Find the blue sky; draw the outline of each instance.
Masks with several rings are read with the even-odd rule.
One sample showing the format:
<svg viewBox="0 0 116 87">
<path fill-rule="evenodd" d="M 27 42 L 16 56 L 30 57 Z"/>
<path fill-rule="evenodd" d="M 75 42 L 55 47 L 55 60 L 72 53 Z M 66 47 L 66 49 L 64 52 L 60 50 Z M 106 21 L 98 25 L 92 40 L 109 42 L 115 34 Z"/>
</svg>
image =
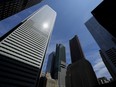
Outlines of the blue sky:
<svg viewBox="0 0 116 87">
<path fill-rule="evenodd" d="M 78 35 L 83 51 L 85 55 L 86 59 L 90 61 L 96 73 L 97 77 L 100 77 L 105 76 L 109 78 L 110 78 L 110 76 L 104 64 L 101 59 L 98 51 L 99 49 L 98 45 L 96 43 L 91 35 L 87 29 L 84 24 L 90 17 L 92 17 L 91 13 L 92 9 L 93 9 L 103 0 L 43 0 L 42 3 L 41 3 L 30 8 L 15 15 L 4 20 L 0 22 L 0 36 L 4 35 L 3 34 L 11 29 L 21 21 L 33 12 L 40 8 L 42 6 L 46 4 L 47 4 L 51 7 L 57 12 L 57 16 L 55 25 L 53 31 L 50 42 L 46 55 L 46 58 L 44 62 L 44 66 L 43 71 L 45 71 L 45 67 L 48 59 L 48 55 L 53 51 L 55 50 L 55 47 L 57 43 L 62 43 L 66 48 L 66 56 L 67 64 L 70 64 L 70 54 L 69 45 L 69 41 L 74 35 Z"/>
</svg>

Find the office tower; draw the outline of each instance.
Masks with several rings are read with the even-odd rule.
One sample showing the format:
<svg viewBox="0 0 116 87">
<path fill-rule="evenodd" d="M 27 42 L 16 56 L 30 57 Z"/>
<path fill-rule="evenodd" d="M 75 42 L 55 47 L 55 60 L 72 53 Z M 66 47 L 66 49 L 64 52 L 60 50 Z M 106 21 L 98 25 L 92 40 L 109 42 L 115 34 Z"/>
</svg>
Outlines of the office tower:
<svg viewBox="0 0 116 87">
<path fill-rule="evenodd" d="M 100 48 L 100 53 L 103 60 L 106 66 L 110 73 L 114 80 L 115 78 L 116 80 L 116 45 L 114 41 L 112 40 L 113 36 L 105 29 L 100 25 L 94 17 L 93 17 L 89 19 L 85 24 L 89 31 L 92 35 L 96 41 Z"/>
<path fill-rule="evenodd" d="M 61 87 L 65 87 L 65 83 L 66 69 L 66 58 L 65 47 L 61 44 L 57 44 L 56 47 L 56 51 L 51 53 L 49 56 L 47 67 L 47 72 L 49 72 L 51 76 L 51 79 L 53 79 L 57 81 L 57 85 L 59 85 Z M 46 78 L 48 76 L 47 74 Z"/>
<path fill-rule="evenodd" d="M 82 50 L 79 40 L 77 36 L 76 36 L 69 41 L 71 55 L 71 59 L 72 63 L 73 63 L 79 60 L 80 59 L 85 58 L 83 53 Z"/>
<path fill-rule="evenodd" d="M 66 58 L 65 47 L 61 44 L 57 44 L 56 47 L 55 57 L 54 64 L 53 75 L 53 79 L 59 80 L 58 81 L 58 85 L 61 87 L 65 87 L 65 83 L 66 69 Z"/>
<path fill-rule="evenodd" d="M 43 0 L 0 0 L 0 20 L 2 20 L 17 13 L 23 10 L 32 6 L 41 2 Z"/>
<path fill-rule="evenodd" d="M 53 10 L 47 5 L 46 5 L 32 15 L 20 25 L 6 36 L 7 37 L 2 38 L 2 40 L 0 43 L 0 87 L 36 87 L 39 81 L 40 72 L 41 70 L 44 59 L 45 54 L 52 31 L 54 24 L 56 16 L 56 12 Z"/>
<path fill-rule="evenodd" d="M 51 52 L 53 53 L 49 53 L 51 54 L 49 55 L 47 65 L 46 70 L 46 74 L 50 76 L 51 77 L 53 77 L 53 70 L 54 66 L 53 68 L 54 64 L 55 54 L 55 52 Z"/>
<path fill-rule="evenodd" d="M 116 18 L 116 11 L 115 13 L 116 9 L 116 5 L 115 0 L 103 0 L 103 2 L 96 7 L 92 12 L 93 15 L 102 26 L 110 33 L 116 38 L 116 31 L 115 33 L 116 25 L 116 20 L 115 22 Z"/>
<path fill-rule="evenodd" d="M 48 59 L 47 65 L 46 68 L 46 74 L 45 78 L 47 78 L 43 80 L 42 78 L 41 81 L 43 83 L 39 83 L 45 86 L 39 86 L 42 87 L 57 87 L 58 83 L 58 81 L 52 78 L 54 78 L 54 70 L 55 60 L 56 56 L 55 58 L 55 52 L 53 52 L 49 54 Z"/>
<path fill-rule="evenodd" d="M 93 87 L 98 84 L 96 76 L 94 71 L 89 61 L 86 60 L 84 56 L 81 48 L 80 45 L 78 37 L 75 35 L 70 41 L 71 56 L 72 54 L 71 58 L 72 60 L 73 59 L 75 58 L 72 58 L 73 57 L 79 58 L 74 60 L 76 61 L 71 62 L 73 63 L 69 65 L 68 66 L 66 74 L 66 87 Z M 73 51 L 75 50 L 79 50 L 77 51 Z M 82 54 L 77 53 L 79 52 Z M 72 46 L 73 48 L 71 48 Z M 72 49 L 74 48 L 74 50 Z"/>
<path fill-rule="evenodd" d="M 66 60 L 65 47 L 61 44 L 57 44 L 56 47 L 55 59 L 54 62 L 55 62 L 54 69 L 55 74 L 54 75 L 54 79 L 58 79 L 58 72 L 61 71 L 61 68 L 65 68 L 66 66 Z"/>
<path fill-rule="evenodd" d="M 66 69 L 66 56 L 65 47 L 61 44 L 57 44 L 56 47 L 56 61 L 55 68 L 56 72 L 58 70 L 58 83 L 59 87 L 65 87 L 65 83 Z M 57 73 L 55 73 L 55 76 L 57 76 Z M 56 70 L 56 69 L 57 69 L 57 70 Z"/>
</svg>

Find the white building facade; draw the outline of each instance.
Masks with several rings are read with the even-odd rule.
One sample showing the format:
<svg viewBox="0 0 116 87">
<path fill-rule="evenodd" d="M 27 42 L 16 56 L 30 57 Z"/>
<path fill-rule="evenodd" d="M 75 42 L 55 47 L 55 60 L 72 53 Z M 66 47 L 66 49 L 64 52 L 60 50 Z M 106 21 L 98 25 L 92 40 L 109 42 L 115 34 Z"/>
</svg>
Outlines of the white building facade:
<svg viewBox="0 0 116 87">
<path fill-rule="evenodd" d="M 0 85 L 5 87 L 7 86 L 12 87 L 16 86 L 15 87 L 19 86 L 22 87 L 35 87 L 37 84 L 38 79 L 42 66 L 44 59 L 44 58 L 49 41 L 53 28 L 55 22 L 56 16 L 56 12 L 47 5 L 46 5 L 34 13 L 18 27 L 11 33 L 4 38 L 0 43 L 0 64 L 1 68 L 0 75 Z"/>
</svg>

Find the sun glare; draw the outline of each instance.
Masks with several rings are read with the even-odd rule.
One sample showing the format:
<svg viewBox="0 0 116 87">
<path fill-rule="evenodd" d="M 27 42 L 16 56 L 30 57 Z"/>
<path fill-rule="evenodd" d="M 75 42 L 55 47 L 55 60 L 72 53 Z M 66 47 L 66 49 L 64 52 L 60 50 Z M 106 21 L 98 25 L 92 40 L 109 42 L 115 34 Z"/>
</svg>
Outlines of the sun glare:
<svg viewBox="0 0 116 87">
<path fill-rule="evenodd" d="M 49 27 L 48 23 L 43 23 L 43 28 L 46 29 Z"/>
</svg>

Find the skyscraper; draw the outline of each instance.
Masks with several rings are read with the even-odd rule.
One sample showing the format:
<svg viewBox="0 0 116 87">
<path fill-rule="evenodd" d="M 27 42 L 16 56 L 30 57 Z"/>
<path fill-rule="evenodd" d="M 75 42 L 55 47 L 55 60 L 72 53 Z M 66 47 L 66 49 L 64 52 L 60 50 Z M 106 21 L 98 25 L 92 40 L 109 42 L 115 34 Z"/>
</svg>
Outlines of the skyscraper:
<svg viewBox="0 0 116 87">
<path fill-rule="evenodd" d="M 70 47 L 71 51 L 70 49 L 71 53 L 71 59 L 73 60 L 72 63 L 73 64 L 68 65 L 67 71 L 66 74 L 66 87 L 93 87 L 98 84 L 96 76 L 94 71 L 89 61 L 86 60 L 84 56 L 83 52 L 80 45 L 79 40 L 76 34 L 70 41 Z"/>
<path fill-rule="evenodd" d="M 116 5 L 115 0 L 103 0 L 103 2 L 95 8 L 92 12 L 93 15 L 100 24 L 111 34 L 116 38 L 116 31 L 115 33 L 116 25 L 116 20 L 115 22 L 116 18 L 116 11 L 115 13 L 116 9 Z"/>
<path fill-rule="evenodd" d="M 49 74 L 51 78 L 52 77 L 53 79 L 53 74 L 54 64 L 55 56 L 55 52 L 51 52 L 53 53 L 49 53 L 51 54 L 49 55 L 47 65 L 46 70 L 46 74 Z"/>
<path fill-rule="evenodd" d="M 49 56 L 48 64 L 46 65 L 48 65 L 47 68 L 47 72 L 49 72 L 49 68 L 51 72 L 50 72 L 52 79 L 54 79 L 59 83 L 56 85 L 59 85 L 59 87 L 65 87 L 65 83 L 66 69 L 66 58 L 65 47 L 61 44 L 57 44 L 56 47 L 56 51 L 51 53 Z M 51 60 L 52 58 L 52 62 Z"/>
<path fill-rule="evenodd" d="M 89 31 L 92 35 L 98 44 L 100 48 L 100 53 L 103 60 L 106 66 L 113 78 L 114 79 L 116 79 L 116 44 L 113 39 L 114 37 L 105 29 L 103 29 L 105 28 L 101 26 L 94 17 L 93 17 L 89 19 L 85 24 Z"/>
<path fill-rule="evenodd" d="M 0 0 L 0 20 L 4 20 L 3 19 L 13 15 L 23 10 L 32 6 L 41 2 L 43 0 Z"/>
<path fill-rule="evenodd" d="M 54 66 L 55 62 L 54 61 L 56 57 L 55 56 L 55 52 L 53 52 L 49 54 L 48 59 L 47 65 L 46 68 L 46 75 L 45 76 L 40 78 L 40 85 L 38 86 L 43 87 L 57 87 L 58 83 L 57 85 L 58 81 L 52 78 L 54 78 Z"/>
<path fill-rule="evenodd" d="M 79 60 L 80 59 L 85 58 L 83 53 L 82 50 L 78 37 L 75 35 L 76 36 L 69 41 L 71 55 L 71 59 L 72 63 L 73 63 Z"/>
<path fill-rule="evenodd" d="M 53 10 L 47 5 L 46 5 L 40 9 L 27 19 L 15 29 L 13 29 L 13 31 L 4 36 L 1 40 L 0 45 L 0 87 L 35 87 L 37 86 L 39 77 L 43 62 L 45 54 L 48 44 L 50 36 L 51 35 L 55 20 L 56 16 L 56 12 Z"/>
<path fill-rule="evenodd" d="M 55 71 L 58 71 L 55 73 L 55 78 L 57 78 L 56 76 L 58 76 L 58 82 L 59 87 L 65 87 L 65 83 L 66 69 L 66 56 L 65 47 L 61 44 L 57 44 L 56 47 L 56 61 L 55 59 L 56 62 L 55 67 Z"/>
<path fill-rule="evenodd" d="M 56 56 L 54 63 L 55 61 L 54 68 L 54 73 L 55 71 L 54 78 L 57 79 L 58 79 L 58 72 L 62 70 L 60 69 L 63 68 L 65 68 L 66 64 L 65 66 L 66 62 L 66 60 L 65 47 L 61 44 L 57 44 L 56 47 L 56 51 L 55 58 Z M 65 67 L 63 67 L 63 66 L 64 66 Z"/>
</svg>

